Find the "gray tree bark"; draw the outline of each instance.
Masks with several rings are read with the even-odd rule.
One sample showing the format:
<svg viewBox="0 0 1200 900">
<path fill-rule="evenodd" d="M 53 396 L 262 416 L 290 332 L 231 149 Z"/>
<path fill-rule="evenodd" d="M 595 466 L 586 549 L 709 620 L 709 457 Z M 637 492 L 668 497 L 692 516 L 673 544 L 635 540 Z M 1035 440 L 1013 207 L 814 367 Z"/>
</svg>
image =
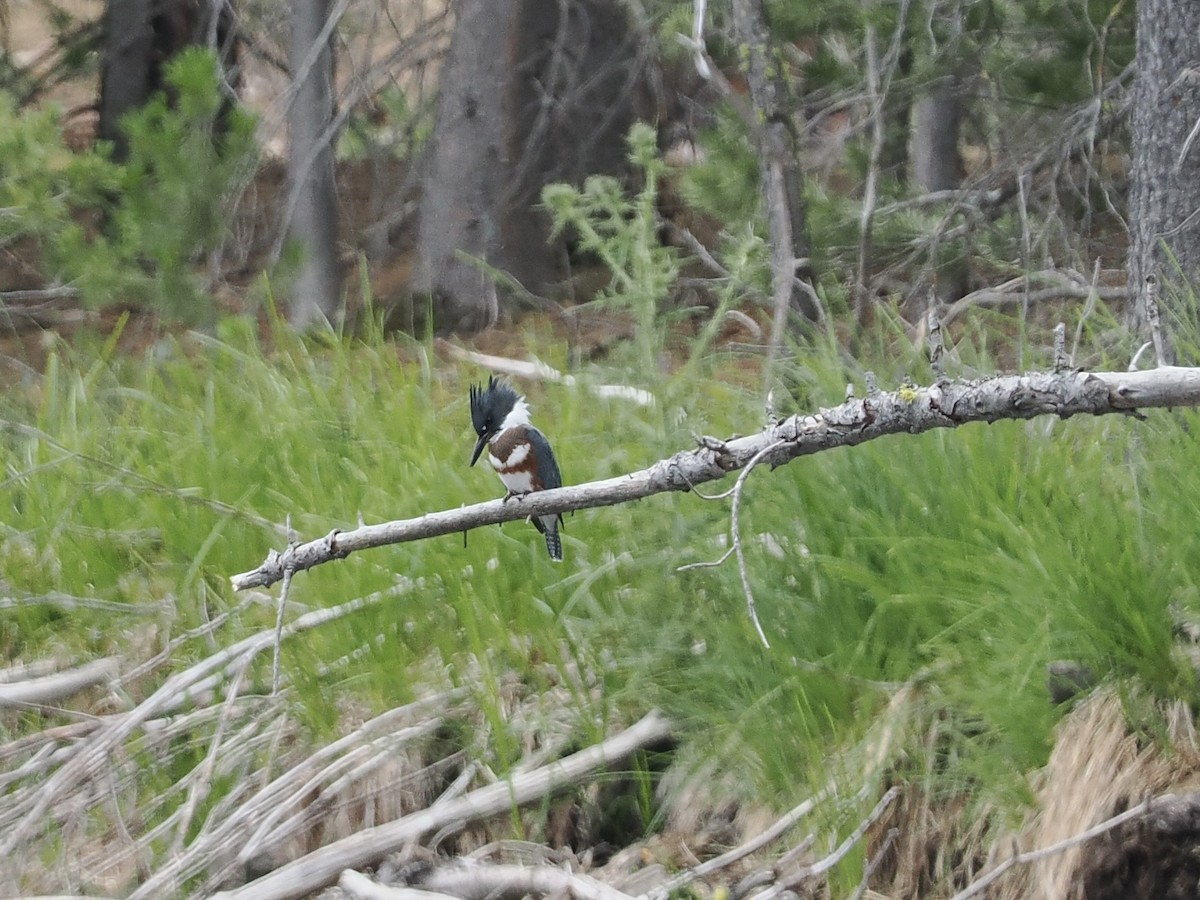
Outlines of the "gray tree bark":
<svg viewBox="0 0 1200 900">
<path fill-rule="evenodd" d="M 335 192 L 332 123 L 334 114 L 333 57 L 329 34 L 322 35 L 331 10 L 330 0 L 300 0 L 293 6 L 290 61 L 295 93 L 289 114 L 290 144 L 287 168 L 290 194 L 296 199 L 288 231 L 292 240 L 301 245 L 303 259 L 288 308 L 288 319 L 294 327 L 305 329 L 334 321 L 341 304 L 341 280 L 336 254 L 338 212 Z"/>
<path fill-rule="evenodd" d="M 959 151 L 959 141 L 963 111 L 960 79 L 949 74 L 935 80 L 928 90 L 914 105 L 912 116 L 912 182 L 921 189 L 930 192 L 954 189 L 960 185 L 962 176 L 962 163 Z"/>
<path fill-rule="evenodd" d="M 104 23 L 105 47 L 101 70 L 99 133 L 101 139 L 112 143 L 114 159 L 123 160 L 129 155 L 127 141 L 119 126 L 120 120 L 125 113 L 144 104 L 161 78 L 153 63 L 154 38 L 150 23 L 153 0 L 110 0 L 106 7 Z"/>
<path fill-rule="evenodd" d="M 456 5 L 457 24 L 440 81 L 438 109 L 418 220 L 417 292 L 431 298 L 435 329 L 441 333 L 478 331 L 496 322 L 502 305 L 490 277 L 471 258 L 505 272 L 533 293 L 544 293 L 565 274 L 561 268 L 564 246 L 549 246 L 550 220 L 539 208 L 541 188 L 552 181 L 579 183 L 590 173 L 616 174 L 625 170 L 626 134 L 640 111 L 644 114 L 646 60 L 620 0 L 509 0 L 460 0 Z"/>
<path fill-rule="evenodd" d="M 794 112 L 788 102 L 787 86 L 782 75 L 782 62 L 777 58 L 771 40 L 765 0 L 734 0 L 732 7 L 732 25 L 739 48 L 744 48 L 746 76 L 757 129 L 759 174 L 772 249 L 772 260 L 776 283 L 776 323 L 773 329 L 772 347 L 776 342 L 781 316 L 788 309 L 796 310 L 808 322 L 818 322 L 822 316 L 814 292 L 804 290 L 796 280 L 811 285 L 813 275 L 801 170 L 793 120 Z"/>
<path fill-rule="evenodd" d="M 929 192 L 957 189 L 962 185 L 963 166 L 959 145 L 964 108 L 962 78 L 954 73 L 937 78 L 914 104 L 912 111 L 910 153 L 912 185 L 918 189 Z M 965 262 L 937 266 L 935 289 L 938 300 L 945 304 L 953 303 L 967 293 L 969 273 Z M 925 297 L 913 297 L 914 302 L 921 305 L 921 309 L 910 311 L 918 315 L 923 308 Z"/>
<path fill-rule="evenodd" d="M 125 114 L 140 107 L 165 86 L 163 68 L 170 58 L 188 46 L 209 45 L 216 51 L 225 73 L 226 83 L 236 88 L 238 83 L 236 28 L 231 8 L 225 4 L 215 7 L 207 0 L 108 0 L 104 17 L 104 48 L 101 69 L 99 137 L 112 143 L 114 158 L 120 161 L 128 157 L 128 142 L 119 122 Z"/>
<path fill-rule="evenodd" d="M 1147 277 L 1156 276 L 1168 334 L 1164 364 L 1174 361 L 1169 336 L 1171 323 L 1186 312 L 1172 299 L 1200 277 L 1200 138 L 1192 132 L 1200 121 L 1200 3 L 1168 0 L 1139 0 L 1136 7 L 1136 71 L 1132 120 L 1132 165 L 1128 223 L 1129 230 L 1128 285 L 1134 327 L 1143 330 L 1147 327 Z"/>
</svg>

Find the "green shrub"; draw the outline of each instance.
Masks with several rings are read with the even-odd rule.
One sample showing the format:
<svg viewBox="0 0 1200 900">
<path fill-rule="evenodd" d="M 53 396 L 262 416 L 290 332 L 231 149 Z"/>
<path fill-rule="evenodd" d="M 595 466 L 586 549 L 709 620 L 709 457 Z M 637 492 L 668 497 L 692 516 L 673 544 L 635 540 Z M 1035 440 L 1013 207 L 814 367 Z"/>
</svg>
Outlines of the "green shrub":
<svg viewBox="0 0 1200 900">
<path fill-rule="evenodd" d="M 64 146 L 54 110 L 16 112 L 10 99 L 0 98 L 0 221 L 0 241 L 25 241 L 46 281 L 75 286 L 86 306 L 97 308 L 112 305 L 141 307 L 184 322 L 212 321 L 212 294 L 202 266 L 227 238 L 234 191 L 251 172 L 255 161 L 254 118 L 238 108 L 223 110 L 214 58 L 207 50 L 193 49 L 180 54 L 167 67 L 172 102 L 162 93 L 124 119 L 129 138 L 129 159 L 124 165 L 112 162 L 104 147 L 75 154 Z"/>
</svg>

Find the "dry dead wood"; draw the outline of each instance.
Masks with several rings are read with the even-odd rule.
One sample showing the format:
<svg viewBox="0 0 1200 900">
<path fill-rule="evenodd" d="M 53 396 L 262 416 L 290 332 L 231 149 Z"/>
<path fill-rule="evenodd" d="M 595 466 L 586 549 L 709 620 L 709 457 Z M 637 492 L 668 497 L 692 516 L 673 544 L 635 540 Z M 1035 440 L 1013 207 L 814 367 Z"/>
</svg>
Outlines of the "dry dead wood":
<svg viewBox="0 0 1200 900">
<path fill-rule="evenodd" d="M 120 659 L 116 657 L 107 657 L 89 662 L 62 672 L 0 683 L 0 708 L 53 703 L 87 688 L 113 680 L 120 672 Z"/>
<path fill-rule="evenodd" d="M 215 895 L 222 900 L 281 900 L 304 896 L 334 882 L 344 869 L 365 867 L 376 863 L 388 853 L 433 832 L 448 828 L 464 827 L 471 822 L 492 817 L 528 803 L 540 800 L 622 761 L 636 750 L 667 738 L 671 733 L 671 723 L 655 712 L 651 712 L 634 725 L 603 742 L 533 771 L 516 774 L 509 779 L 477 790 L 459 799 L 427 808 L 389 823 L 364 830 L 316 850 L 240 888 Z"/>
</svg>

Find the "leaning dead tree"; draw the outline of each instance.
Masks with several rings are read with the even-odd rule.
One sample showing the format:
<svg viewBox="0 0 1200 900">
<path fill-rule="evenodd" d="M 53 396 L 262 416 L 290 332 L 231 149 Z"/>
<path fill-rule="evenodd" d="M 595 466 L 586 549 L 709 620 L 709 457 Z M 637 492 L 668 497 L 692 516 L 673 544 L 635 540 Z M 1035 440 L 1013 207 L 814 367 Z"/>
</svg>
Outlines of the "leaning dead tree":
<svg viewBox="0 0 1200 900">
<path fill-rule="evenodd" d="M 670 491 L 686 491 L 765 462 L 778 467 L 803 456 L 903 433 L 918 434 L 935 429 L 1054 415 L 1064 419 L 1075 415 L 1136 414 L 1143 409 L 1200 405 L 1200 368 L 1168 367 L 1133 372 L 1078 372 L 1059 367 L 1058 371 L 1000 376 L 977 380 L 953 380 L 942 377 L 930 385 L 887 392 L 870 388 L 865 397 L 849 399 L 836 407 L 777 420 L 772 413 L 766 426 L 756 434 L 724 440 L 704 436 L 696 449 L 679 452 L 644 469 L 613 478 L 536 493 L 511 501 L 495 500 L 409 519 L 359 527 L 349 531 L 334 530 L 324 537 L 305 543 L 293 542 L 282 552 L 273 550 L 257 568 L 231 577 L 235 590 L 272 585 L 297 573 L 365 549 L 445 535 L 532 516 L 614 505 Z"/>
</svg>

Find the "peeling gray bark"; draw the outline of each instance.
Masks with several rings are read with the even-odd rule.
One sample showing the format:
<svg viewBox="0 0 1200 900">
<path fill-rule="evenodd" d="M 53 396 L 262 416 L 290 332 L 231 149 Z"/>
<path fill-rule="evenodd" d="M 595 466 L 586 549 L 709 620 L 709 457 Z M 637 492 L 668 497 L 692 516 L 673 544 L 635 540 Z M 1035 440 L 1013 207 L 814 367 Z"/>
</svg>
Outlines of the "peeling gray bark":
<svg viewBox="0 0 1200 900">
<path fill-rule="evenodd" d="M 290 144 L 287 168 L 289 191 L 297 197 L 289 235 L 303 248 L 304 256 L 289 307 L 289 321 L 295 328 L 304 329 L 333 322 L 341 303 L 341 280 L 336 251 L 338 211 L 336 199 L 332 138 L 327 132 L 334 117 L 333 53 L 327 38 L 317 52 L 312 65 L 304 68 L 316 48 L 331 10 L 331 0 L 306 0 L 293 6 L 290 62 L 294 79 L 298 79 L 294 101 L 289 112 Z"/>
<path fill-rule="evenodd" d="M 744 52 L 747 83 L 755 118 L 760 180 L 771 245 L 777 323 L 793 308 L 809 323 L 819 322 L 822 314 L 813 292 L 803 290 L 797 280 L 811 284 L 813 277 L 803 189 L 803 179 L 786 85 L 771 40 L 765 0 L 734 0 L 731 11 L 733 28 L 740 52 Z M 772 344 L 777 342 L 780 325 L 775 324 Z"/>
<path fill-rule="evenodd" d="M 849 447 L 892 434 L 915 434 L 977 422 L 1029 419 L 1043 415 L 1071 416 L 1128 413 L 1140 409 L 1200 405 L 1200 368 L 1164 367 L 1142 372 L 1072 372 L 1013 375 L 970 381 L 942 381 L 926 387 L 874 393 L 810 415 L 794 415 L 749 436 L 726 440 L 705 437 L 700 448 L 680 452 L 645 469 L 609 479 L 536 493 L 512 501 L 494 500 L 399 521 L 364 526 L 287 548 L 282 554 L 273 550 L 258 568 L 231 577 L 235 590 L 267 586 L 282 580 L 285 570 L 303 571 L 360 550 L 445 535 L 532 516 L 614 505 L 669 491 L 686 491 L 746 467 L 752 459 L 778 441 L 780 445 L 761 460 L 777 467 L 800 457 L 840 447 Z"/>
<path fill-rule="evenodd" d="M 1160 285 L 1160 303 L 1165 313 L 1172 313 L 1171 295 L 1200 278 L 1200 142 L 1193 130 L 1200 119 L 1200 3 L 1165 0 L 1139 0 L 1136 6 L 1136 72 L 1132 110 L 1132 162 L 1128 223 L 1130 242 L 1128 258 L 1128 285 L 1135 329 L 1146 326 L 1146 278 L 1155 275 Z"/>
</svg>

